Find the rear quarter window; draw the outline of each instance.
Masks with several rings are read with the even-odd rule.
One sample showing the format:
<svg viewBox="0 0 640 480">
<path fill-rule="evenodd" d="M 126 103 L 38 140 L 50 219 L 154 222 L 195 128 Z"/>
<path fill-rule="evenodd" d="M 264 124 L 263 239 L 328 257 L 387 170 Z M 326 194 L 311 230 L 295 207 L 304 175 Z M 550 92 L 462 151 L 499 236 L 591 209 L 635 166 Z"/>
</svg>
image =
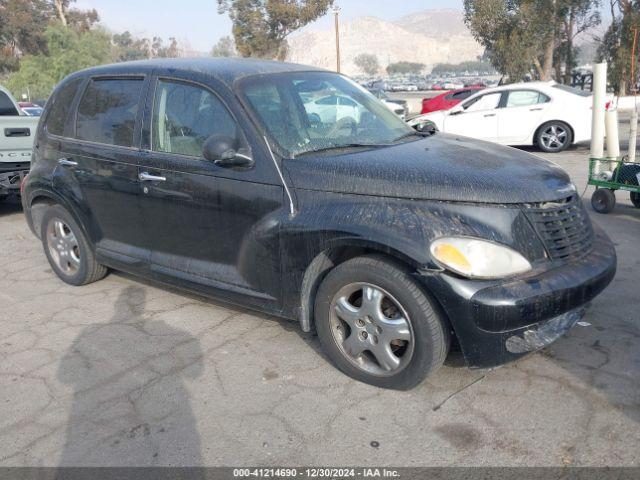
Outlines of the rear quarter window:
<svg viewBox="0 0 640 480">
<path fill-rule="evenodd" d="M 58 92 L 51 100 L 52 104 L 48 113 L 46 123 L 46 129 L 49 133 L 60 136 L 64 136 L 65 132 L 65 128 L 71 111 L 73 101 L 76 95 L 78 89 L 83 79 L 79 78 L 72 81 L 62 86 Z"/>
<path fill-rule="evenodd" d="M 9 97 L 5 92 L 0 91 L 0 116 L 15 116 L 19 115 L 19 114 L 15 106 Z"/>
<path fill-rule="evenodd" d="M 143 83 L 142 78 L 128 79 L 92 79 L 87 87 L 79 104 L 76 121 L 76 135 L 78 139 L 105 144 L 132 147 L 136 117 L 140 101 Z"/>
</svg>

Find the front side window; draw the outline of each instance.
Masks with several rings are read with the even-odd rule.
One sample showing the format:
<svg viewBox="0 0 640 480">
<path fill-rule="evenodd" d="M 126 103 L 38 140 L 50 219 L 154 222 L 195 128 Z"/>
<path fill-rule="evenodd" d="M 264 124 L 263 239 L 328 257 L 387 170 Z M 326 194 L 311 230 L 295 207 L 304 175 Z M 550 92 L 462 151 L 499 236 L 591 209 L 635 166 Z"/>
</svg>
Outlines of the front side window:
<svg viewBox="0 0 640 480">
<path fill-rule="evenodd" d="M 9 97 L 5 92 L 0 91 L 0 116 L 18 116 L 19 114 L 15 106 Z"/>
<path fill-rule="evenodd" d="M 472 112 L 490 110 L 497 109 L 502 95 L 501 91 L 496 93 L 492 93 L 479 96 L 472 99 L 465 103 L 462 107 L 468 112 Z"/>
<path fill-rule="evenodd" d="M 62 86 L 55 96 L 52 100 L 52 105 L 48 114 L 46 122 L 46 128 L 49 133 L 60 136 L 64 135 L 65 126 L 67 122 L 74 98 L 83 79 L 79 78 L 72 81 Z"/>
<path fill-rule="evenodd" d="M 143 83 L 142 79 L 92 79 L 87 87 L 78 108 L 76 127 L 76 134 L 78 139 L 105 144 L 132 147 L 133 141 L 135 122 L 141 95 Z"/>
<path fill-rule="evenodd" d="M 548 97 L 540 92 L 531 90 L 520 90 L 518 91 L 513 91 L 509 92 L 506 106 L 507 108 L 516 107 L 523 107 L 535 105 L 545 103 L 549 100 Z"/>
<path fill-rule="evenodd" d="M 410 135 L 414 131 L 368 91 L 340 75 L 321 72 L 303 72 L 248 78 L 241 83 L 241 92 L 265 129 L 284 151 L 293 156 L 321 150 L 337 149 L 354 146 L 373 146 L 392 143 Z"/>
<path fill-rule="evenodd" d="M 229 112 L 215 94 L 202 87 L 179 82 L 160 80 L 156 89 L 154 104 L 152 126 L 152 147 L 154 151 L 201 157 L 205 141 L 213 134 L 219 134 L 234 138 L 238 135 L 236 122 Z"/>
</svg>

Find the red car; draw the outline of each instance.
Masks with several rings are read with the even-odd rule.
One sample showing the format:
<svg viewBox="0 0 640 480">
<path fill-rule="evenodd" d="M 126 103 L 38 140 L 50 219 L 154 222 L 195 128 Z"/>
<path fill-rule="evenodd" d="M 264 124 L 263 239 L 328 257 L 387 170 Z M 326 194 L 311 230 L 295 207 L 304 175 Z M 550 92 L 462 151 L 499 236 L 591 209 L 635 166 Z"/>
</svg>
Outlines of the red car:
<svg viewBox="0 0 640 480">
<path fill-rule="evenodd" d="M 425 98 L 422 102 L 422 109 L 421 114 L 424 114 L 437 111 L 449 109 L 483 88 L 483 86 L 472 86 L 461 89 L 448 91 L 432 98 Z"/>
</svg>

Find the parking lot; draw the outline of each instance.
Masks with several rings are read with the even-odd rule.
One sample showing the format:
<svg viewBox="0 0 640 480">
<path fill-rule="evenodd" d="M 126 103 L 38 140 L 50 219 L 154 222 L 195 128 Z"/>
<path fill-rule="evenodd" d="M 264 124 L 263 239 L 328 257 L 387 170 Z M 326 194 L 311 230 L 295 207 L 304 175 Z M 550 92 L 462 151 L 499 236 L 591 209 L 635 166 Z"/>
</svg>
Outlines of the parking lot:
<svg viewBox="0 0 640 480">
<path fill-rule="evenodd" d="M 0 310 L 0 466 L 102 465 L 106 466 L 183 465 L 374 465 L 378 466 L 519 465 L 631 466 L 640 463 L 640 316 L 637 299 L 640 294 L 640 211 L 632 207 L 627 193 L 619 191 L 616 211 L 606 216 L 591 213 L 593 219 L 608 231 L 618 250 L 618 273 L 613 283 L 594 302 L 582 326 L 578 326 L 552 346 L 510 365 L 488 371 L 471 371 L 452 362 L 419 387 L 409 392 L 386 391 L 356 382 L 334 369 L 320 351 L 316 337 L 302 333 L 297 325 L 169 289 L 114 272 L 98 283 L 78 288 L 67 286 L 52 273 L 38 240 L 30 233 L 18 205 L 0 204 Z M 588 148 L 578 147 L 549 157 L 570 172 L 580 192 L 586 187 Z M 590 188 L 583 197 L 588 204 Z"/>
</svg>

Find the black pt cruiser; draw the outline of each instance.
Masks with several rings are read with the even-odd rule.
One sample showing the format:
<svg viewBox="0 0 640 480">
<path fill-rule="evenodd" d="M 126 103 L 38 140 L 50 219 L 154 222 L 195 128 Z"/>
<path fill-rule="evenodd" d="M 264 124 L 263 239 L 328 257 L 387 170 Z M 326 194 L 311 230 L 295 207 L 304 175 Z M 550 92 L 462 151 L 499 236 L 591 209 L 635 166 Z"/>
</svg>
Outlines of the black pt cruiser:
<svg viewBox="0 0 640 480">
<path fill-rule="evenodd" d="M 48 103 L 36 137 L 32 170 L 24 183 L 22 200 L 29 226 L 41 240 L 52 269 L 65 282 L 77 286 L 100 280 L 112 268 L 300 322 L 303 331 L 316 330 L 326 354 L 343 373 L 380 387 L 406 389 L 414 386 L 441 365 L 451 348 L 460 349 L 470 367 L 488 367 L 509 361 L 550 344 L 579 321 L 587 304 L 611 282 L 616 268 L 616 255 L 610 239 L 590 221 L 567 174 L 554 164 L 518 150 L 449 135 L 413 131 L 372 95 L 344 76 L 299 65 L 236 59 L 185 59 L 135 62 L 95 68 L 73 74 L 59 84 Z"/>
</svg>

